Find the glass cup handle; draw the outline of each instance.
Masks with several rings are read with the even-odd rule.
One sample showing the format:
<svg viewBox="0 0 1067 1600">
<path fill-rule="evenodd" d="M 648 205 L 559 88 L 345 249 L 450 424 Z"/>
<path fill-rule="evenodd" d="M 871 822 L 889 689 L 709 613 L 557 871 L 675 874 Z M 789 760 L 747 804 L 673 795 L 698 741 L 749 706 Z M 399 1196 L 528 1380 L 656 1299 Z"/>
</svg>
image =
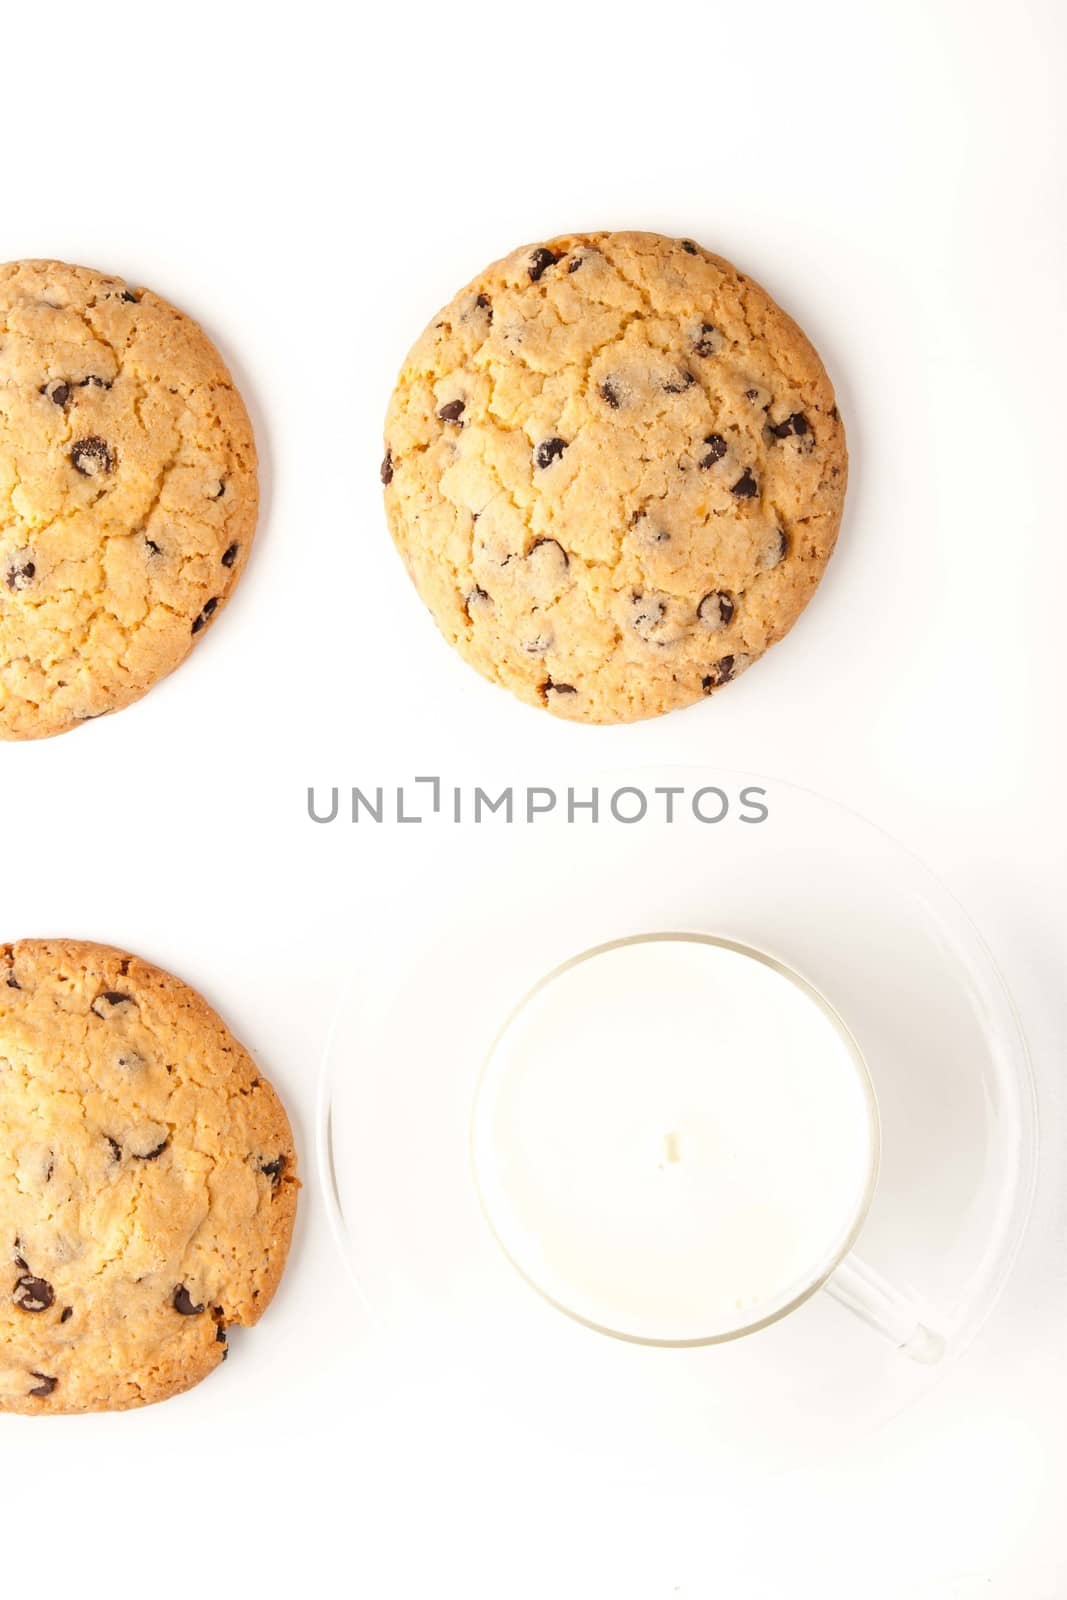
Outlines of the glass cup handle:
<svg viewBox="0 0 1067 1600">
<path fill-rule="evenodd" d="M 933 1364 L 941 1360 L 945 1352 L 945 1339 L 922 1322 L 913 1303 L 855 1254 L 849 1254 L 824 1284 L 825 1291 L 862 1320 L 879 1332 L 910 1358 L 922 1364 Z"/>
</svg>

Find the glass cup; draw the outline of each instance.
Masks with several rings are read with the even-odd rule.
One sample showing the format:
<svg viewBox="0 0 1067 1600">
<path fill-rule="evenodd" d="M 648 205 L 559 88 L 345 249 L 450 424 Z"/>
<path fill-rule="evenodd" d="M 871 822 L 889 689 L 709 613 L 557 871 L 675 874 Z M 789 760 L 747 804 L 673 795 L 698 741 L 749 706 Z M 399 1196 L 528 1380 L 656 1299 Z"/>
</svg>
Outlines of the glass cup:
<svg viewBox="0 0 1067 1600">
<path fill-rule="evenodd" d="M 921 1364 L 939 1361 L 943 1338 L 923 1323 L 912 1303 L 854 1252 L 878 1184 L 881 1132 L 874 1086 L 856 1041 L 830 1002 L 794 970 L 749 945 L 696 933 L 655 933 L 620 939 L 586 951 L 550 972 L 519 1002 L 496 1037 L 478 1082 L 470 1130 L 474 1174 L 483 1213 L 510 1263 L 550 1304 L 600 1333 L 643 1345 L 696 1346 L 745 1337 L 790 1315 L 820 1287 Z"/>
</svg>

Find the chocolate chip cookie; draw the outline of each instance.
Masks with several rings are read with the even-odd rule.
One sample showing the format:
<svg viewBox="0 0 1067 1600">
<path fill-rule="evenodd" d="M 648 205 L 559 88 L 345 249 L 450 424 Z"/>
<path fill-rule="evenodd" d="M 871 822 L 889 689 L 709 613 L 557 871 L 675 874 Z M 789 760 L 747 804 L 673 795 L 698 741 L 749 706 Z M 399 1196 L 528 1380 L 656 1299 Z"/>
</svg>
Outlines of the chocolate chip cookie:
<svg viewBox="0 0 1067 1600">
<path fill-rule="evenodd" d="M 257 514 L 256 454 L 248 415 L 220 355 L 197 324 L 153 293 L 97 271 L 50 261 L 22 261 L 0 266 L 0 737 L 19 739 L 49 736 L 131 703 L 178 665 L 224 606 L 247 559 Z"/>
<path fill-rule="evenodd" d="M 112 948 L 74 941 L 32 940 L 0 947 L 0 1411 L 47 1413 L 126 1409 L 166 1398 L 195 1385 L 226 1358 L 228 1327 L 256 1323 L 275 1293 L 289 1248 L 298 1188 L 291 1131 L 279 1098 L 204 999 L 173 976 Z"/>
<path fill-rule="evenodd" d="M 696 243 L 646 233 L 565 235 L 515 252 L 482 273 L 431 322 L 403 366 L 388 412 L 382 476 L 391 531 L 415 585 L 445 636 L 473 666 L 529 703 L 579 721 L 606 723 L 647 717 L 695 702 L 733 680 L 790 628 L 816 589 L 836 541 L 848 474 L 844 432 L 828 376 L 804 334 L 754 281 Z"/>
</svg>

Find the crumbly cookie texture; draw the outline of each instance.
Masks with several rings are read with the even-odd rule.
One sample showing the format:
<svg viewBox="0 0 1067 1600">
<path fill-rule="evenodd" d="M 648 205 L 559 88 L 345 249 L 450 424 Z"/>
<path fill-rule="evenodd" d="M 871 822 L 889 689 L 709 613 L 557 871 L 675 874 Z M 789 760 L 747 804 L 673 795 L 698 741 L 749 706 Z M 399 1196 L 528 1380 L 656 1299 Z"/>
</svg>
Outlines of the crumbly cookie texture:
<svg viewBox="0 0 1067 1600">
<path fill-rule="evenodd" d="M 835 544 L 848 474 L 844 433 L 828 377 L 811 345 L 790 318 L 746 275 L 693 242 L 650 234 L 604 232 L 564 236 L 516 251 L 481 274 L 432 321 L 404 363 L 388 412 L 382 476 L 391 531 L 413 581 L 446 638 L 483 674 L 529 702 L 571 719 L 604 724 L 650 716 L 692 703 L 727 683 L 787 632 L 813 593 Z"/>
<path fill-rule="evenodd" d="M 198 325 L 155 294 L 89 269 L 47 260 L 0 264 L 0 737 L 19 739 L 53 735 L 133 702 L 178 665 L 226 602 L 247 559 L 257 515 L 256 457 L 251 424 L 223 360 Z"/>
<path fill-rule="evenodd" d="M 298 1187 L 291 1130 L 276 1094 L 207 1003 L 178 979 L 116 949 L 74 941 L 33 940 L 0 947 L 0 1410 L 35 1414 L 125 1409 L 158 1401 L 192 1387 L 226 1358 L 228 1326 L 256 1322 L 274 1295 L 290 1244 Z"/>
</svg>

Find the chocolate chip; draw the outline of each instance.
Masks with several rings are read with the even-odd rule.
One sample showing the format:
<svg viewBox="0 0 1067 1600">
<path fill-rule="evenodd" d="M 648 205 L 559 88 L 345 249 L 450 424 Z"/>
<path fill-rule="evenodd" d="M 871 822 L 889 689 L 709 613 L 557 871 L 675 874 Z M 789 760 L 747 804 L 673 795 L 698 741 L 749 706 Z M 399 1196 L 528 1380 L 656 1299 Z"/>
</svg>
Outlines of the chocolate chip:
<svg viewBox="0 0 1067 1600">
<path fill-rule="evenodd" d="M 98 436 L 89 436 L 75 442 L 71 449 L 69 458 L 77 471 L 84 476 L 93 477 L 103 473 L 110 473 L 114 466 L 114 459 L 106 442 Z"/>
<path fill-rule="evenodd" d="M 693 348 L 696 354 L 703 357 L 713 356 L 716 350 L 716 341 L 719 337 L 719 333 L 715 326 L 706 322 L 701 324 L 700 330 L 694 343 Z"/>
<path fill-rule="evenodd" d="M 239 552 L 239 545 L 233 542 L 222 555 L 221 560 L 224 567 L 228 568 L 232 568 Z"/>
<path fill-rule="evenodd" d="M 34 560 L 15 557 L 8 569 L 6 575 L 6 582 L 9 589 L 16 592 L 28 588 L 36 576 L 36 566 Z"/>
<path fill-rule="evenodd" d="M 666 642 L 661 638 L 662 627 L 667 617 L 667 605 L 665 599 L 655 596 L 648 596 L 641 593 L 633 595 L 633 608 L 631 620 L 634 631 L 647 643 L 654 644 Z"/>
<path fill-rule="evenodd" d="M 585 258 L 576 254 L 568 264 L 567 271 L 568 275 L 572 274 L 578 270 L 582 265 Z"/>
<path fill-rule="evenodd" d="M 562 559 L 565 567 L 569 565 L 569 556 L 558 540 L 543 536 L 538 536 L 532 543 L 528 554 L 532 555 L 534 551 L 546 546 L 552 546 Z"/>
<path fill-rule="evenodd" d="M 754 498 L 758 493 L 758 486 L 750 468 L 746 468 L 742 475 L 732 487 L 732 493 L 739 499 Z"/>
<path fill-rule="evenodd" d="M 471 607 L 489 603 L 490 599 L 489 593 L 478 584 L 464 597 L 464 607 L 468 620 L 471 620 Z"/>
<path fill-rule="evenodd" d="M 762 570 L 767 570 L 775 567 L 783 561 L 788 553 L 789 547 L 789 541 L 788 536 L 782 528 L 776 528 L 771 538 L 762 552 L 760 558 L 760 566 Z"/>
<path fill-rule="evenodd" d="M 195 1304 L 192 1300 L 190 1293 L 185 1285 L 180 1285 L 175 1288 L 172 1299 L 172 1306 L 180 1314 L 184 1316 L 200 1315 L 205 1309 L 203 1304 Z"/>
<path fill-rule="evenodd" d="M 655 525 L 645 510 L 638 510 L 631 515 L 628 525 L 630 529 L 639 530 L 643 541 L 648 543 L 657 544 L 670 542 L 671 536 L 668 531 Z"/>
<path fill-rule="evenodd" d="M 809 424 L 805 414 L 799 412 L 791 414 L 778 424 L 768 424 L 768 430 L 775 438 L 780 440 L 788 437 L 792 434 L 799 436 L 806 435 L 809 429 Z"/>
<path fill-rule="evenodd" d="M 209 497 L 215 500 L 219 500 L 225 495 L 226 489 L 226 482 L 223 478 L 218 481 L 218 489 Z"/>
<path fill-rule="evenodd" d="M 701 469 L 709 469 L 726 455 L 728 448 L 727 442 L 721 435 L 714 433 L 705 437 L 703 442 L 708 448 L 708 453 L 701 458 L 700 465 Z"/>
<path fill-rule="evenodd" d="M 759 391 L 755 388 L 749 388 L 744 391 L 746 398 L 751 400 L 757 398 Z"/>
<path fill-rule="evenodd" d="M 212 598 L 207 601 L 199 614 L 192 624 L 191 631 L 193 635 L 198 634 L 216 611 L 218 604 L 218 598 Z"/>
<path fill-rule="evenodd" d="M 686 239 L 682 239 L 681 244 L 684 251 L 689 254 L 694 256 L 698 254 L 698 248 L 692 240 Z"/>
<path fill-rule="evenodd" d="M 578 693 L 577 689 L 572 685 L 565 683 L 555 683 L 552 679 L 547 679 L 541 687 L 542 694 L 546 694 L 550 692 L 568 695 Z"/>
<path fill-rule="evenodd" d="M 531 253 L 528 269 L 529 277 L 532 282 L 538 282 L 545 271 L 561 259 L 560 254 L 555 253 L 545 247 L 539 247 Z"/>
<path fill-rule="evenodd" d="M 459 422 L 465 410 L 465 402 L 461 400 L 452 400 L 438 409 L 437 415 L 440 420 L 451 423 Z"/>
<path fill-rule="evenodd" d="M 729 681 L 733 677 L 735 662 L 735 658 L 729 654 L 718 661 L 709 674 L 705 675 L 701 680 L 703 691 L 707 694 Z"/>
<path fill-rule="evenodd" d="M 145 1153 L 141 1153 L 130 1151 L 134 1159 L 147 1162 L 157 1159 L 164 1151 L 169 1146 L 169 1136 L 163 1139 L 163 1141 Z"/>
<path fill-rule="evenodd" d="M 121 1160 L 122 1156 L 122 1148 L 120 1143 L 111 1136 L 105 1135 L 105 1139 L 111 1149 L 113 1160 L 117 1162 Z"/>
<path fill-rule="evenodd" d="M 535 463 L 537 467 L 542 469 L 546 468 L 561 457 L 568 446 L 566 441 L 557 437 L 553 437 L 541 442 L 537 447 L 535 453 Z"/>
<path fill-rule="evenodd" d="M 62 408 L 66 406 L 70 397 L 70 386 L 66 381 L 58 380 L 52 380 L 41 387 L 39 392 L 48 398 L 57 406 Z"/>
<path fill-rule="evenodd" d="M 43 1398 L 48 1397 L 56 1389 L 58 1382 L 57 1378 L 35 1371 L 31 1371 L 30 1376 L 39 1380 L 38 1386 L 29 1389 L 29 1394 L 34 1397 Z"/>
<path fill-rule="evenodd" d="M 671 394 L 678 394 L 684 392 L 693 386 L 697 381 L 694 374 L 686 370 L 681 373 L 678 377 L 664 384 L 664 392 Z"/>
<path fill-rule="evenodd" d="M 284 1153 L 268 1162 L 260 1162 L 260 1169 L 263 1174 L 268 1177 L 274 1189 L 278 1188 L 283 1174 L 287 1165 L 287 1158 Z"/>
<path fill-rule="evenodd" d="M 17 1279 L 13 1295 L 15 1305 L 24 1312 L 37 1313 L 48 1309 L 54 1303 L 54 1290 L 49 1283 L 26 1272 Z"/>
<path fill-rule="evenodd" d="M 383 485 L 387 486 L 392 482 L 394 474 L 394 467 L 391 449 L 387 449 L 386 453 L 381 464 L 380 473 L 381 480 Z"/>
<path fill-rule="evenodd" d="M 91 1009 L 98 1017 L 107 1018 L 112 1014 L 115 1008 L 126 1003 L 132 1003 L 132 997 L 124 993 L 116 991 L 104 991 L 92 1003 Z"/>
<path fill-rule="evenodd" d="M 523 642 L 521 647 L 526 654 L 535 657 L 544 656 L 552 646 L 552 639 L 549 635 L 541 633 Z"/>
<path fill-rule="evenodd" d="M 6 981 L 7 986 L 17 990 L 21 990 L 21 986 L 13 972 L 9 972 Z"/>
<path fill-rule="evenodd" d="M 73 1316 L 73 1309 L 69 1306 L 65 1306 L 62 1311 L 59 1320 L 61 1324 L 66 1323 Z"/>
<path fill-rule="evenodd" d="M 158 556 L 162 553 L 162 547 L 152 539 L 145 535 L 145 542 L 150 554 Z"/>
<path fill-rule="evenodd" d="M 607 378 L 599 385 L 599 394 L 606 404 L 613 409 L 618 409 L 621 402 L 621 395 L 614 380 Z"/>
<path fill-rule="evenodd" d="M 632 597 L 636 606 L 634 620 L 636 624 L 648 625 L 654 624 L 662 619 L 666 611 L 666 603 L 658 597 L 647 597 L 642 594 L 636 594 Z"/>
<path fill-rule="evenodd" d="M 78 386 L 80 388 L 96 387 L 106 390 L 110 390 L 112 386 L 112 382 L 97 375 L 90 375 L 79 381 Z"/>
<path fill-rule="evenodd" d="M 216 1327 L 216 1342 L 225 1344 L 227 1341 L 227 1335 L 223 1325 L 220 1322 Z"/>
<path fill-rule="evenodd" d="M 139 303 L 140 295 L 125 288 L 120 297 L 123 302 L 130 303 Z"/>
<path fill-rule="evenodd" d="M 710 592 L 701 599 L 697 608 L 698 619 L 711 631 L 717 631 L 729 624 L 735 614 L 735 604 L 733 598 L 728 592 L 719 590 Z"/>
<path fill-rule="evenodd" d="M 479 293 L 475 302 L 476 308 L 488 312 L 490 322 L 492 319 L 492 306 L 491 301 L 487 295 L 483 293 Z"/>
</svg>

